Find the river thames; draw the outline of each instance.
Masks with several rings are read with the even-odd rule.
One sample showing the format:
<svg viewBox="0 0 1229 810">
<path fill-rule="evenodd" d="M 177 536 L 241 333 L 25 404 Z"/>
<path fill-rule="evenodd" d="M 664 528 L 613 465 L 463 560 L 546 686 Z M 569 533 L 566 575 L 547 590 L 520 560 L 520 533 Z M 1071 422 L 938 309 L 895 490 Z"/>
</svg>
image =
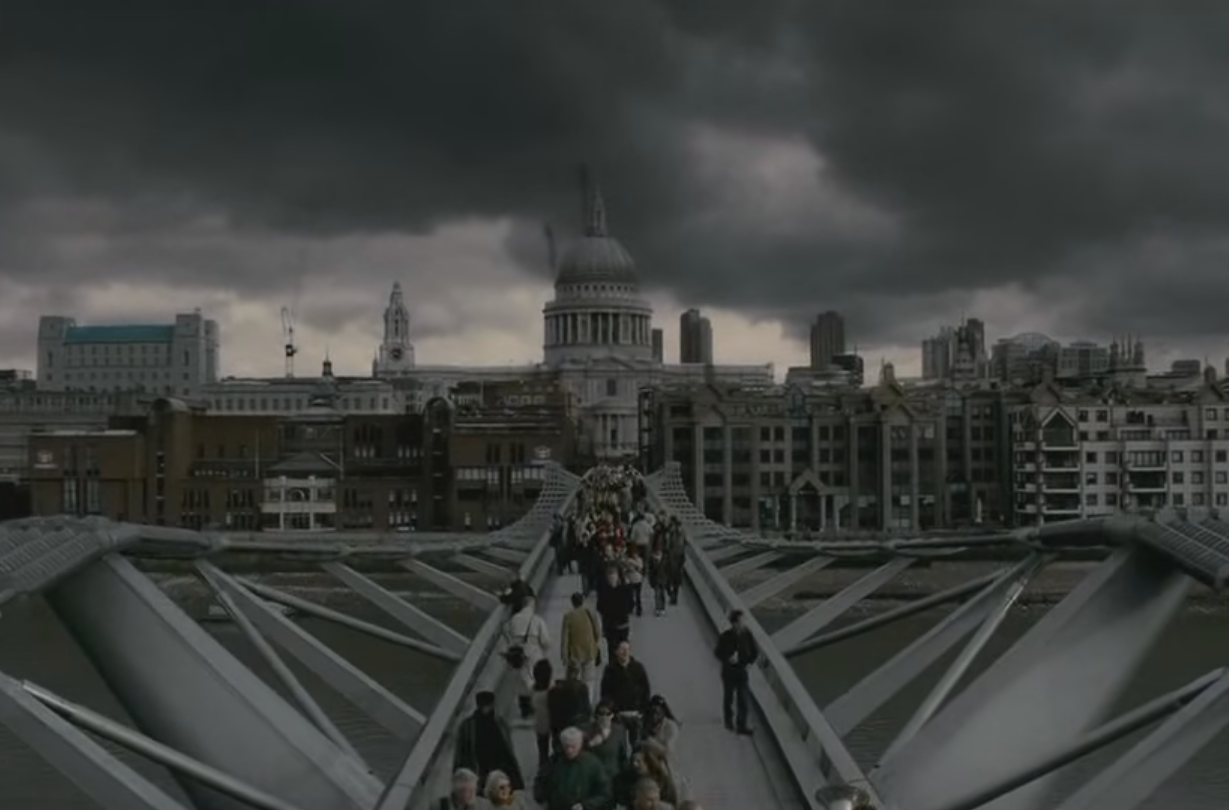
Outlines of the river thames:
<svg viewBox="0 0 1229 810">
<path fill-rule="evenodd" d="M 0 669 L 14 677 L 27 679 L 125 722 L 125 717 L 94 671 L 40 600 L 9 606 L 0 620 Z M 1229 614 L 1189 611 L 1177 618 L 1126 695 L 1124 706 L 1135 705 L 1224 664 L 1229 657 Z M 303 625 L 415 707 L 427 712 L 447 682 L 449 666 L 331 625 L 305 619 Z M 912 619 L 799 659 L 798 673 L 823 706 L 856 680 L 920 634 L 936 620 L 938 613 Z M 0 725 L 0 808 L 19 810 L 93 810 L 97 807 L 75 787 Z M 1229 805 L 1229 735 L 1222 735 L 1191 761 L 1181 773 L 1141 806 L 1150 810 L 1222 810 Z M 326 687 L 304 674 L 303 680 L 377 773 L 388 774 L 397 766 L 407 749 Z M 885 747 L 933 678 L 932 672 L 854 732 L 847 741 L 855 755 L 867 765 Z M 1036 607 L 1011 616 L 993 642 L 994 652 L 1000 651 L 1025 632 L 1042 610 Z M 259 672 L 265 672 L 233 625 L 209 626 L 226 647 Z M 471 629 L 481 617 L 456 605 L 439 600 L 429 608 L 462 630 Z M 1125 742 L 1108 751 L 1071 766 L 1063 778 L 1079 781 L 1129 744 Z M 164 772 L 123 751 L 121 758 L 179 797 L 179 790 Z M 384 623 L 377 614 L 352 606 L 347 612 Z"/>
</svg>

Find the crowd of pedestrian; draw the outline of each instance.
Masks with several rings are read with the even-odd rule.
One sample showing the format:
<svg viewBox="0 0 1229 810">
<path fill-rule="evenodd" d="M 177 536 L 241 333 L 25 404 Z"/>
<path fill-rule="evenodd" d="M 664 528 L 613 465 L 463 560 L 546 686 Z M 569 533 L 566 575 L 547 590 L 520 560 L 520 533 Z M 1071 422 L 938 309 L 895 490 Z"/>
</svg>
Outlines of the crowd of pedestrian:
<svg viewBox="0 0 1229 810">
<path fill-rule="evenodd" d="M 646 582 L 654 595 L 653 610 L 659 616 L 678 601 L 684 566 L 684 538 L 677 518 L 647 509 L 643 479 L 633 467 L 596 467 L 586 475 L 570 512 L 556 518 L 550 535 L 560 573 L 578 569 L 582 583 L 560 625 L 558 650 L 553 650 L 550 629 L 538 612 L 534 592 L 519 581 L 504 596 L 513 609 L 504 629 L 504 657 L 519 679 L 518 711 L 536 735 L 538 761 L 535 779 L 525 780 L 512 743 L 509 723 L 495 712 L 493 692 L 479 692 L 474 713 L 462 723 L 455 753 L 453 791 L 439 802 L 439 810 L 530 810 L 703 810 L 689 797 L 688 785 L 675 766 L 675 752 L 682 729 L 666 698 L 652 690 L 649 670 L 633 655 L 632 618 L 643 614 L 643 592 Z M 727 667 L 743 668 L 755 655 L 736 640 L 732 649 L 727 639 L 716 651 L 723 660 L 723 682 Z M 745 727 L 745 690 L 732 689 L 727 694 L 740 728 Z"/>
</svg>

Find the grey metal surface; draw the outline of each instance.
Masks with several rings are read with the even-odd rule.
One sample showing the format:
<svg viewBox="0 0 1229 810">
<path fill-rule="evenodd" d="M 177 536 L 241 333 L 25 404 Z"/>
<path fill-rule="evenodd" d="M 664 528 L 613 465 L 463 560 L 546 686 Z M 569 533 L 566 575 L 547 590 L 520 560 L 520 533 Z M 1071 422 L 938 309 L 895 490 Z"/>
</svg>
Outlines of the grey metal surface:
<svg viewBox="0 0 1229 810">
<path fill-rule="evenodd" d="M 188 810 L 184 806 L 130 768 L 79 729 L 74 727 L 30 695 L 20 682 L 0 673 L 0 722 L 33 749 L 58 767 L 64 775 L 106 810 Z"/>
<path fill-rule="evenodd" d="M 509 679 L 507 665 L 495 652 L 499 648 L 501 630 L 509 615 L 508 607 L 498 603 L 474 637 L 467 653 L 458 666 L 444 694 L 428 718 L 422 733 L 390 781 L 387 789 L 376 805 L 374 810 L 419 810 L 447 792 L 457 731 L 463 716 L 471 710 L 474 695 L 484 687 L 502 691 Z M 553 559 L 547 528 L 542 533 L 518 571 L 518 577 L 538 591 L 553 572 Z M 567 497 L 551 510 L 547 525 L 555 512 L 565 509 L 577 490 L 574 485 Z"/>
<path fill-rule="evenodd" d="M 754 622 L 749 625 L 768 651 L 764 681 L 772 688 L 767 701 L 786 696 L 793 735 L 819 745 L 818 756 L 809 762 L 790 755 L 788 741 L 780 748 L 799 783 L 845 782 L 868 786 L 854 764 L 832 760 L 831 752 L 842 753 L 841 739 L 948 653 L 959 650 L 937 682 L 917 704 L 910 721 L 869 776 L 876 806 L 898 810 L 1042 810 L 1052 774 L 1062 765 L 1173 712 L 1157 729 L 1068 800 L 1061 810 L 1136 807 L 1229 722 L 1229 680 L 1208 680 L 1113 719 L 1106 715 L 1184 599 L 1193 578 L 1214 586 L 1224 585 L 1229 559 L 1229 526 L 1214 514 L 1169 511 L 1049 525 L 1005 535 L 810 543 L 748 540 L 718 530 L 686 500 L 675 464 L 645 479 L 658 504 L 677 514 L 688 533 L 708 540 L 690 544 L 691 582 L 709 585 L 714 594 L 706 608 L 713 616 L 739 603 L 722 574 L 756 567 L 772 553 L 787 554 L 799 567 L 822 568 L 831 556 L 895 557 L 894 561 L 809 612 L 777 635 L 800 650 L 830 644 L 914 612 L 913 604 L 808 641 L 824 625 L 918 555 L 936 560 L 959 549 L 1007 544 L 1031 553 L 1013 566 L 917 603 L 924 606 L 961 599 L 966 601 L 822 711 L 808 708 L 809 697 L 789 687 L 782 658 Z M 973 660 L 983 654 L 1007 610 L 1036 571 L 1069 549 L 1118 549 L 981 675 L 964 685 Z M 744 591 L 759 603 L 801 578 L 788 570 Z M 766 695 L 753 676 L 753 696 L 762 703 Z M 782 736 L 770 710 L 764 712 L 775 735 Z M 738 559 L 718 570 L 715 559 Z"/>
<path fill-rule="evenodd" d="M 295 709 L 192 620 L 128 560 L 113 554 L 69 578 L 47 593 L 48 601 L 131 717 L 138 730 L 199 761 L 308 810 L 367 810 L 380 791 L 380 783 L 336 746 Z M 180 782 L 200 810 L 240 810 L 244 805 L 191 782 Z"/>
<path fill-rule="evenodd" d="M 695 536 L 712 539 L 720 533 L 704 523 L 711 523 L 686 502 L 678 475 L 677 465 L 672 465 L 660 474 L 646 477 L 646 486 L 655 507 L 667 509 L 680 518 L 688 541 L 688 580 L 713 628 L 724 628 L 726 616 L 731 609 L 744 609 L 746 623 L 761 651 L 763 665 L 750 673 L 752 697 L 767 725 L 772 747 L 787 765 L 793 806 L 819 809 L 813 793 L 830 781 L 815 764 L 821 761 L 830 765 L 835 781 L 862 786 L 873 794 L 874 790 L 867 777 L 798 679 L 792 668 L 750 610 L 746 607 Z"/>
<path fill-rule="evenodd" d="M 230 797 L 255 810 L 299 810 L 296 806 L 208 766 L 122 725 L 98 713 L 73 703 L 36 686 L 23 684 L 25 691 L 45 706 L 74 725 L 123 747 L 169 769 L 176 774 L 224 795 Z"/>
<path fill-rule="evenodd" d="M 990 797 L 986 810 L 1035 810 L 1051 769 L 1172 710 L 1173 714 L 1067 802 L 1063 810 L 1134 807 L 1229 722 L 1229 682 L 1222 677 L 1106 723 L 1109 704 L 1183 599 L 1190 577 L 1220 587 L 1229 575 L 1229 526 L 1216 511 L 1166 511 L 1049 525 L 1020 532 L 919 539 L 871 537 L 817 543 L 762 540 L 709 521 L 687 498 L 676 464 L 645 478 L 653 502 L 680 517 L 689 541 L 688 587 L 681 606 L 666 617 L 636 619 L 632 641 L 684 718 L 685 735 L 679 755 L 694 795 L 710 810 L 747 805 L 815 808 L 815 789 L 834 783 L 856 784 L 887 810 L 938 810 L 963 806 L 975 792 Z M 480 687 L 508 693 L 507 665 L 493 653 L 508 610 L 486 589 L 441 570 L 430 558 L 443 554 L 499 586 L 516 573 L 540 588 L 552 573 L 546 532 L 577 489 L 579 478 L 552 466 L 538 502 L 521 521 L 491 534 L 444 539 L 410 534 L 405 543 L 237 540 L 181 530 L 110 523 L 96 518 L 20 521 L 0 525 L 0 599 L 43 591 L 141 729 L 177 755 L 301 809 L 417 810 L 446 792 L 456 727 Z M 427 717 L 389 701 L 389 694 L 265 603 L 272 595 L 213 568 L 210 578 L 255 646 L 300 705 L 293 707 L 232 658 L 116 551 L 141 556 L 207 559 L 230 550 L 311 559 L 424 641 L 379 628 L 384 640 L 461 658 L 452 681 Z M 817 638 L 815 634 L 918 557 L 938 561 L 958 550 L 1005 545 L 1033 555 L 995 576 L 940 596 L 968 600 L 824 710 L 813 704 L 785 656 L 879 624 L 875 618 Z M 15 683 L 0 676 L 0 719 L 72 778 L 90 786 L 102 806 L 182 810 L 122 766 Z M 1071 548 L 1120 548 L 1030 632 L 966 687 L 965 676 L 1021 587 L 1042 561 Z M 404 738 L 422 729 L 388 786 L 379 783 L 280 661 L 272 644 L 289 651 Z M 763 666 L 751 675 L 761 729 L 750 741 L 719 730 L 719 684 L 708 651 L 730 608 L 743 608 L 765 653 Z M 775 646 L 749 610 L 843 556 L 892 560 L 779 633 Z M 480 630 L 468 639 L 343 563 L 363 556 L 399 561 L 440 588 L 490 611 Z M 971 635 L 870 776 L 846 751 L 842 737 Z M 214 790 L 183 782 L 199 810 L 237 810 L 244 805 Z M 739 593 L 729 580 L 783 559 L 799 564 Z M 546 589 L 558 597 L 561 607 L 570 581 Z M 683 642 L 695 648 L 676 656 Z"/>
</svg>

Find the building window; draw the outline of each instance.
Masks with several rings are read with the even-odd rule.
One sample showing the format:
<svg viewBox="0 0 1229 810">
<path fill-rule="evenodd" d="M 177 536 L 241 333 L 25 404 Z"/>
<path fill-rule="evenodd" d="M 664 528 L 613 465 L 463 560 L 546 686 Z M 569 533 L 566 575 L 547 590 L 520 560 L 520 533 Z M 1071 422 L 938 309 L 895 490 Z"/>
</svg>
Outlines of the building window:
<svg viewBox="0 0 1229 810">
<path fill-rule="evenodd" d="M 606 382 L 606 396 L 610 397 L 614 397 L 618 395 L 618 383 L 617 379 L 608 379 Z"/>
</svg>

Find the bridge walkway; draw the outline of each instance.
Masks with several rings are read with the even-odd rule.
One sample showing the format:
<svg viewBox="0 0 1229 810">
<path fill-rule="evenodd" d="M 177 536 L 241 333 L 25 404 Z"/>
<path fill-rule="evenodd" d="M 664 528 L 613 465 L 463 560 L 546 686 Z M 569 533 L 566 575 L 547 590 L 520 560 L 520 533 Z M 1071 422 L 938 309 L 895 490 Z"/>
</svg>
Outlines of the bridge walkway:
<svg viewBox="0 0 1229 810">
<path fill-rule="evenodd" d="M 686 798 L 697 799 L 706 810 L 742 810 L 746 808 L 788 807 L 795 798 L 789 794 L 779 796 L 769 763 L 762 762 L 753 738 L 740 736 L 724 729 L 721 713 L 721 686 L 712 651 L 716 635 L 692 593 L 685 588 L 678 606 L 668 607 L 665 617 L 652 616 L 651 591 L 645 586 L 645 616 L 633 618 L 631 637 L 633 655 L 646 665 L 653 691 L 666 697 L 682 727 L 672 763 L 681 777 L 679 786 Z M 550 578 L 540 594 L 539 609 L 549 626 L 554 646 L 552 661 L 558 668 L 558 643 L 562 618 L 570 607 L 570 595 L 581 588 L 580 576 L 573 574 Z M 537 756 L 532 728 L 514 728 L 513 737 L 526 779 L 537 771 Z"/>
</svg>

